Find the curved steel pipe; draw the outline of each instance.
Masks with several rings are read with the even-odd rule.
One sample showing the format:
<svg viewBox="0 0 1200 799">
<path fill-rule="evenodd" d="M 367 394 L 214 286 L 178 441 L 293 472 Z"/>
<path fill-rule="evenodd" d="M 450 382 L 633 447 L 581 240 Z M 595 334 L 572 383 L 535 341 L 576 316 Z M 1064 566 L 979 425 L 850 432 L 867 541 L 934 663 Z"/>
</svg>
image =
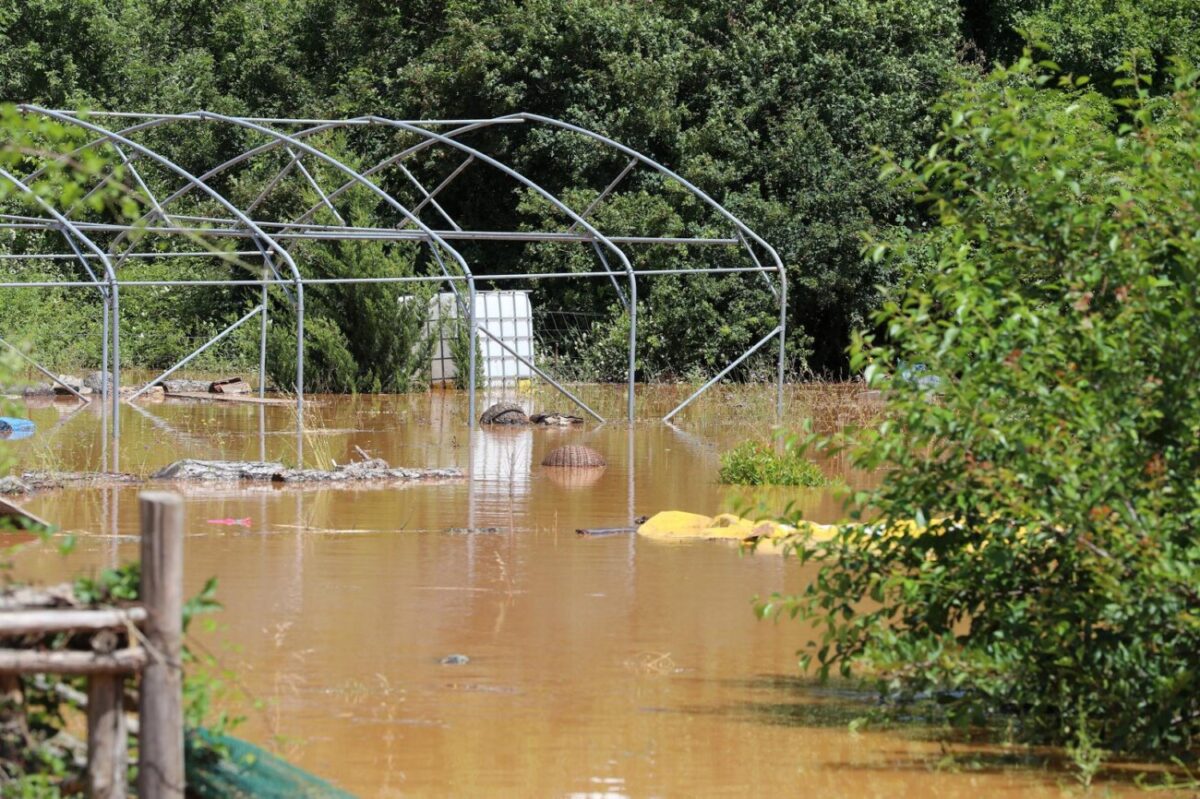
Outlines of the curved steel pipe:
<svg viewBox="0 0 1200 799">
<path fill-rule="evenodd" d="M 85 247 L 93 252 L 100 260 L 105 270 L 113 313 L 117 314 L 119 306 L 119 290 L 114 269 L 106 254 L 70 220 L 55 209 L 28 186 L 4 169 L 0 169 L 0 176 L 10 181 L 24 194 L 31 196 L 37 204 L 62 225 L 64 237 L 69 232 Z M 114 360 L 112 401 L 113 419 L 113 441 L 119 440 L 119 372 L 120 366 L 119 331 L 115 320 L 112 327 L 113 341 L 113 356 Z M 91 269 L 86 266 L 86 260 L 82 259 L 89 274 L 95 277 Z M 104 379 L 107 386 L 107 374 Z M 118 455 L 114 451 L 114 459 Z"/>
<path fill-rule="evenodd" d="M 605 269 L 611 272 L 599 246 L 616 253 L 630 281 L 629 414 L 632 420 L 635 411 L 636 339 L 637 334 L 636 277 L 629 260 L 612 239 L 603 234 L 565 204 L 518 171 L 452 138 L 491 125 L 531 122 L 556 127 L 582 135 L 633 158 L 621 177 L 638 161 L 683 186 L 734 225 L 756 266 L 762 267 L 747 239 L 752 240 L 770 255 L 780 280 L 780 309 L 777 413 L 782 415 L 787 303 L 786 296 L 786 271 L 775 249 L 709 195 L 662 164 L 608 137 L 561 120 L 530 113 L 513 114 L 484 120 L 461 120 L 459 128 L 439 134 L 408 122 L 368 115 L 344 120 L 259 120 L 200 111 L 171 115 L 126 115 L 145 120 L 116 133 L 85 122 L 68 114 L 25 104 L 21 110 L 39 113 L 99 133 L 100 137 L 78 149 L 109 142 L 123 158 L 118 141 L 185 178 L 188 184 L 155 206 L 143 219 L 155 214 L 166 216 L 165 205 L 197 188 L 217 201 L 254 232 L 265 259 L 278 252 L 288 263 L 298 294 L 305 282 L 287 251 L 257 224 L 205 182 L 213 176 L 260 153 L 292 144 L 350 175 L 350 180 L 329 194 L 294 224 L 302 224 L 305 218 L 354 185 L 365 185 L 421 228 L 435 255 L 443 248 L 462 266 L 471 289 L 475 287 L 468 267 L 458 252 L 367 177 L 417 152 L 437 144 L 452 147 L 485 162 L 528 187 L 575 221 L 571 229 L 582 226 L 590 232 Z M 213 120 L 257 130 L 272 137 L 273 141 L 250 149 L 198 177 L 187 172 L 168 159 L 126 138 L 126 134 L 174 121 L 198 121 Z M 342 126 L 380 124 L 420 135 L 424 140 L 359 173 L 318 149 L 298 140 Z M 257 123 L 266 122 L 302 122 L 310 127 L 287 135 Z M 302 406 L 302 385 L 298 385 L 298 405 Z"/>
<path fill-rule="evenodd" d="M 779 348 L 776 409 L 778 419 L 782 422 L 784 394 L 786 322 L 787 308 L 787 277 L 785 267 L 776 249 L 759 236 L 737 217 L 701 189 L 668 168 L 639 152 L 603 135 L 564 121 L 531 113 L 523 112 L 498 119 L 517 118 L 549 125 L 586 136 L 637 159 L 648 166 L 676 181 L 709 205 L 744 234 L 760 245 L 774 261 L 780 284 Z"/>
<path fill-rule="evenodd" d="M 635 419 L 635 411 L 636 309 L 636 280 L 632 266 L 625 253 L 608 238 L 585 219 L 551 193 L 518 171 L 483 153 L 451 138 L 404 123 L 396 122 L 379 117 L 367 117 L 381 124 L 396 127 L 439 142 L 473 156 L 477 159 L 499 170 L 536 193 L 590 233 L 596 241 L 614 253 L 620 261 L 629 280 L 631 291 L 631 326 L 629 350 L 629 362 L 627 412 L 631 424 Z"/>
<path fill-rule="evenodd" d="M 251 219 L 220 193 L 174 162 L 143 145 L 98 126 L 62 113 L 27 104 L 18 107 L 23 111 L 32 111 L 93 132 L 116 143 L 123 144 L 178 175 L 195 186 L 225 208 L 256 234 L 260 242 L 269 244 L 264 253 L 279 253 L 290 269 L 294 280 L 299 283 L 302 279 L 297 266 L 289 253 Z M 111 284 L 113 312 L 112 328 L 114 356 L 114 408 L 119 408 L 119 298 L 114 273 Z M 303 416 L 303 387 L 302 382 L 297 387 L 297 412 L 302 424 Z M 302 326 L 299 335 L 301 351 L 303 346 L 303 332 Z M 302 378 L 302 360 L 298 365 L 298 378 Z M 114 426 L 119 423 L 114 417 Z M 302 324 L 302 315 L 298 316 Z"/>
</svg>

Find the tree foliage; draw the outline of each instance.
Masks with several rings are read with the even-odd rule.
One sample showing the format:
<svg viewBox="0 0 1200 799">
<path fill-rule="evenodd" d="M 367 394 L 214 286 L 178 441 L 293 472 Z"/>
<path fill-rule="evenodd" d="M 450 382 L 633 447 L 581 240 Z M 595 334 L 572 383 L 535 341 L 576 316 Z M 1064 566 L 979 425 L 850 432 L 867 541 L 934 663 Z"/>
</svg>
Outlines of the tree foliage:
<svg viewBox="0 0 1200 799">
<path fill-rule="evenodd" d="M 551 0 L 484 2 L 480 0 L 126 0 L 0 0 L 0 97 L 56 106 L 286 116 L 481 117 L 526 110 L 586 126 L 643 150 L 719 199 L 779 250 L 789 274 L 788 341 L 792 369 L 845 374 L 851 330 L 867 326 L 884 293 L 901 275 L 894 262 L 861 258 L 861 236 L 893 239 L 928 222 L 906 193 L 879 179 L 873 160 L 878 148 L 908 159 L 924 151 L 937 131 L 932 106 L 958 76 L 978 77 L 988 62 L 1012 58 L 1024 44 L 1022 31 L 1047 43 L 1065 70 L 1096 76 L 1104 94 L 1120 95 L 1108 79 L 1132 47 L 1153 72 L 1175 53 L 1200 61 L 1200 22 L 1193 0 L 960 0 L 750 0 L 735 6 L 712 0 Z M 688 278 L 643 280 L 639 315 L 648 332 L 638 368 L 647 378 L 711 375 L 768 330 L 775 300 L 757 280 Z M 501 126 L 470 138 L 580 209 L 621 170 L 624 162 L 572 134 L 531 126 Z M 580 375 L 610 379 L 622 373 L 614 346 L 629 323 L 609 284 L 541 281 L 533 286 L 535 306 L 547 314 L 584 313 L 555 346 Z M 649 172 L 638 170 L 596 212 L 606 231 L 657 234 L 670 229 L 727 234 L 708 211 Z M 495 170 L 472 166 L 445 197 L 446 209 L 464 225 L 511 231 L 565 220 L 528 200 L 523 189 Z M 245 148 L 255 134 L 225 126 L 195 125 L 182 142 L 175 130 L 145 133 L 148 141 L 197 173 Z M 600 266 L 591 251 L 529 246 L 463 245 L 481 274 Z M 195 338 L 227 324 L 255 301 L 249 288 L 182 314 Z M 352 135 L 345 151 L 370 164 L 396 142 L 389 135 Z M 637 265 L 654 267 L 719 261 L 716 253 L 643 252 Z M 773 357 L 769 347 L 734 376 L 755 377 Z M 216 185 L 236 198 L 249 184 L 233 177 Z M 345 319 L 328 342 L 356 339 Z M 677 348 L 660 345 L 682 332 L 688 334 Z M 436 157 L 429 179 L 449 171 Z M 352 382 L 374 384 L 364 372 Z"/>
<path fill-rule="evenodd" d="M 1200 62 L 1200 10 L 1192 0 L 985 0 L 964 4 L 968 34 L 991 60 L 1007 63 L 1018 57 L 1027 39 L 1039 40 L 1047 49 L 1048 53 L 1063 69 L 1106 81 L 1120 77 L 1121 65 L 1136 51 L 1161 78 L 1160 87 L 1169 91 L 1170 80 L 1167 68 L 1172 57 L 1183 57 L 1194 63 Z"/>
<path fill-rule="evenodd" d="M 1200 99 L 1196 73 L 1179 71 L 1172 95 L 1154 100 L 1136 76 L 1127 83 L 1132 99 L 1112 104 L 1118 125 L 1099 124 L 1095 110 L 1106 103 L 1077 80 L 1054 78 L 1026 59 L 964 89 L 928 157 L 894 170 L 934 214 L 936 257 L 921 282 L 886 303 L 875 317 L 884 335 L 858 338 L 852 359 L 889 398 L 886 418 L 852 449 L 859 467 L 886 470 L 881 489 L 865 498 L 872 525 L 847 526 L 836 540 L 815 550 L 819 575 L 803 595 L 771 603 L 816 620 L 825 633 L 804 658 L 873 678 L 882 694 L 899 701 L 936 696 L 955 718 L 970 722 L 1007 715 L 1025 739 L 1147 751 L 1186 750 L 1200 731 L 1200 386 L 1194 378 L 1195 353 L 1200 346 L 1200 242 L 1195 225 L 1200 188 Z M 895 379 L 910 363 L 942 378 L 934 397 L 925 382 Z M 885 260 L 898 253 L 884 245 L 874 253 Z"/>
<path fill-rule="evenodd" d="M 225 0 L 164 5 L 144 0 L 113 5 L 95 0 L 9 0 L 0 11 L 0 96 L 55 105 L 180 111 L 206 107 L 223 113 L 319 115 L 374 113 L 399 118 L 488 116 L 522 110 L 565 119 L 615 137 L 665 162 L 727 204 L 780 249 L 792 279 L 791 348 L 801 366 L 842 369 L 850 330 L 865 320 L 887 275 L 858 255 L 860 232 L 883 233 L 910 218 L 910 201 L 878 180 L 870 160 L 876 145 L 914 156 L 932 133 L 931 101 L 948 86 L 959 32 L 957 8 L 934 0 L 749 2 L 731 10 L 726 3 L 587 0 L 485 3 L 474 0 L 411 0 L 392 4 L 351 0 Z M 597 192 L 623 165 L 571 133 L 499 129 L 487 146 L 553 192 L 577 189 Z M 534 212 L 509 210 L 520 201 L 518 186 L 492 170 L 471 169 L 446 207 L 464 224 L 514 230 L 534 220 Z M 649 337 L 643 364 L 649 374 L 713 372 L 770 328 L 749 324 L 710 328 L 706 351 L 677 361 Z M 597 281 L 582 291 L 544 282 L 536 288 L 538 307 L 580 309 L 594 314 L 599 339 L 622 324 L 611 290 Z M 757 320 L 773 314 L 773 300 L 758 283 L 729 281 L 729 286 L 698 288 L 699 304 L 718 312 L 736 308 Z M 605 228 L 616 232 L 644 228 L 642 198 L 665 190 L 653 175 L 637 173 L 606 206 Z M 186 147 L 164 140 L 186 166 L 200 169 L 227 157 L 246 135 L 216 126 L 199 126 Z M 654 281 L 647 288 L 644 320 L 661 328 L 677 328 L 683 281 Z M 470 252 L 483 271 L 517 272 L 529 258 L 533 248 Z M 713 223 L 700 206 L 684 207 L 678 224 L 702 228 Z M 357 142 L 366 161 L 383 141 Z"/>
</svg>

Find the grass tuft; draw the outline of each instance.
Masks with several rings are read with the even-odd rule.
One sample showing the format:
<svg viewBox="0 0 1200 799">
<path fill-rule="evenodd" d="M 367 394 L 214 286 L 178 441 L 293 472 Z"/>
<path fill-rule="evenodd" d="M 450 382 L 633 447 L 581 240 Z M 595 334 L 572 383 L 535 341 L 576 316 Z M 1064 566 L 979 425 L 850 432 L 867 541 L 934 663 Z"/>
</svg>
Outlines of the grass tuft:
<svg viewBox="0 0 1200 799">
<path fill-rule="evenodd" d="M 816 487 L 828 484 L 828 479 L 816 464 L 807 459 L 804 454 L 789 443 L 779 455 L 770 445 L 757 441 L 747 441 L 721 456 L 720 482 L 727 484 L 748 485 L 775 485 Z"/>
</svg>

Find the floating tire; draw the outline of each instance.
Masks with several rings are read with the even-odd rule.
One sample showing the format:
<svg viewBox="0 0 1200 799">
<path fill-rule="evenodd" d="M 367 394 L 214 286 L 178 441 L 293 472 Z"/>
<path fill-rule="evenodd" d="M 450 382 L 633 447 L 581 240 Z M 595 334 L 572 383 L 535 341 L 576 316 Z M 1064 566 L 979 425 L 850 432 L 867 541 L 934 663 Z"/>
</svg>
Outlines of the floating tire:
<svg viewBox="0 0 1200 799">
<path fill-rule="evenodd" d="M 542 462 L 543 466 L 570 468 L 599 468 L 607 465 L 606 461 L 602 455 L 595 450 L 585 446 L 575 445 L 570 445 L 557 448 L 546 455 Z"/>
<path fill-rule="evenodd" d="M 526 425 L 530 420 L 520 405 L 512 403 L 497 403 L 486 409 L 480 417 L 480 423 L 487 425 Z"/>
</svg>

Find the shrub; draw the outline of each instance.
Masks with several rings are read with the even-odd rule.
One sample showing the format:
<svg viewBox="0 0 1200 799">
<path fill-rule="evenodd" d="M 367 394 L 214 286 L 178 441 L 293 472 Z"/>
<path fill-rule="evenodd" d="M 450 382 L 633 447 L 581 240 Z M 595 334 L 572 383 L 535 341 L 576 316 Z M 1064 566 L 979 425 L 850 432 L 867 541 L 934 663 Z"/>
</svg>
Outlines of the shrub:
<svg viewBox="0 0 1200 799">
<path fill-rule="evenodd" d="M 778 485 L 815 487 L 827 484 L 828 480 L 819 468 L 805 457 L 802 451 L 789 442 L 785 446 L 782 454 L 778 454 L 770 445 L 755 441 L 747 441 L 722 455 L 719 479 L 721 483 L 745 485 Z"/>
<path fill-rule="evenodd" d="M 822 633 L 801 660 L 871 679 L 880 692 L 900 703 L 935 695 L 952 719 L 966 723 L 1006 716 L 1024 740 L 1157 754 L 1193 748 L 1200 730 L 1200 384 L 1193 373 L 1200 344 L 1200 238 L 1194 233 L 1200 186 L 1200 114 L 1195 73 L 1178 72 L 1175 95 L 1154 101 L 1131 79 L 1132 100 L 1114 104 L 1115 124 L 1100 123 L 1085 111 L 1096 100 L 1078 80 L 1054 79 L 1029 58 L 962 93 L 933 151 L 919 163 L 892 168 L 927 202 L 939 225 L 937 257 L 922 279 L 876 315 L 882 335 L 859 337 L 851 357 L 872 385 L 904 363 L 921 363 L 945 379 L 934 402 L 918 381 L 891 381 L 885 418 L 850 450 L 857 467 L 886 470 L 881 487 L 863 498 L 863 510 L 892 531 L 872 536 L 872 527 L 848 526 L 831 543 L 815 547 L 820 573 L 801 595 L 764 604 L 815 621 Z"/>
</svg>

